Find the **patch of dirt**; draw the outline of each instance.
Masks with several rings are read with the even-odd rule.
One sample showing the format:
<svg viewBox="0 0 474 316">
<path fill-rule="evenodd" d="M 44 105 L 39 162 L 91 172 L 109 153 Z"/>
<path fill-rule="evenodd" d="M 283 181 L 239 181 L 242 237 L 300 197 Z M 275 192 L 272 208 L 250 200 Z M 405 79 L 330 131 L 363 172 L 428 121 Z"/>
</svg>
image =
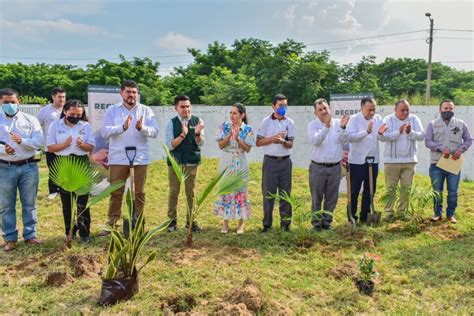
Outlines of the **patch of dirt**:
<svg viewBox="0 0 474 316">
<path fill-rule="evenodd" d="M 464 237 L 458 230 L 456 226 L 451 224 L 445 223 L 441 224 L 443 225 L 427 225 L 422 227 L 422 231 L 426 231 L 428 235 L 429 235 L 434 238 L 444 240 L 449 240 L 460 239 Z"/>
<path fill-rule="evenodd" d="M 264 315 L 278 316 L 281 316 L 294 315 L 293 311 L 288 307 L 277 301 L 272 301 L 269 307 L 265 309 Z"/>
<path fill-rule="evenodd" d="M 315 239 L 311 236 L 307 236 L 302 239 L 300 238 L 296 240 L 296 243 L 297 247 L 306 248 L 310 248 L 316 243 Z"/>
<path fill-rule="evenodd" d="M 343 262 L 343 263 L 337 266 L 330 269 L 329 271 L 329 275 L 333 277 L 334 279 L 339 280 L 349 277 L 354 277 L 356 274 L 357 269 L 355 263 Z"/>
<path fill-rule="evenodd" d="M 263 295 L 259 285 L 250 279 L 246 279 L 243 284 L 243 287 L 239 288 L 235 288 L 229 291 L 224 297 L 224 301 L 234 304 L 244 303 L 248 310 L 257 313 L 262 309 L 263 303 Z"/>
<path fill-rule="evenodd" d="M 180 315 L 184 315 L 191 311 L 197 304 L 196 298 L 193 296 L 189 294 L 183 294 L 181 295 L 173 296 L 165 299 L 166 301 L 166 305 L 162 306 L 162 310 L 166 313 L 165 310 L 169 310 L 173 313 L 183 313 Z"/>
<path fill-rule="evenodd" d="M 371 249 L 375 249 L 375 243 L 373 239 L 362 239 L 357 243 L 356 247 L 358 250 Z"/>
<path fill-rule="evenodd" d="M 75 277 L 92 276 L 97 276 L 100 272 L 101 266 L 99 261 L 96 256 L 90 255 L 83 255 L 75 254 L 68 257 L 70 267 L 73 269 Z"/>
<path fill-rule="evenodd" d="M 52 272 L 48 273 L 48 274 L 45 281 L 45 285 L 48 286 L 59 287 L 65 284 L 74 282 L 74 278 L 67 272 L 63 271 L 55 271 L 57 272 Z"/>
<path fill-rule="evenodd" d="M 183 248 L 173 254 L 171 259 L 177 266 L 184 266 L 193 265 L 199 261 L 205 261 L 213 259 L 222 263 L 230 265 L 239 264 L 241 260 L 248 259 L 259 259 L 260 255 L 258 251 L 254 249 L 247 249 L 243 248 L 226 246 L 222 247 L 212 246 L 204 246 L 197 248 Z"/>
<path fill-rule="evenodd" d="M 217 307 L 212 315 L 219 316 L 249 316 L 254 315 L 254 313 L 248 310 L 247 306 L 243 303 L 236 304 L 232 304 L 227 302 L 222 302 Z"/>
</svg>

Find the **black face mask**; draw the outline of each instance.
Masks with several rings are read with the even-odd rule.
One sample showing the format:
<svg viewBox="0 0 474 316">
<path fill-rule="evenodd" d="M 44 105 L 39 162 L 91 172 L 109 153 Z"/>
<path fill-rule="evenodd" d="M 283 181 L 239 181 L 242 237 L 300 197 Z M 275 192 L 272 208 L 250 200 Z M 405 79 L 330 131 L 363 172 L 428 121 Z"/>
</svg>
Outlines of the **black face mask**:
<svg viewBox="0 0 474 316">
<path fill-rule="evenodd" d="M 75 125 L 82 119 L 79 117 L 73 117 L 69 116 L 65 118 L 72 124 Z"/>
<path fill-rule="evenodd" d="M 449 121 L 454 115 L 454 112 L 450 111 L 444 111 L 446 112 L 441 112 L 441 116 L 443 120 Z"/>
</svg>

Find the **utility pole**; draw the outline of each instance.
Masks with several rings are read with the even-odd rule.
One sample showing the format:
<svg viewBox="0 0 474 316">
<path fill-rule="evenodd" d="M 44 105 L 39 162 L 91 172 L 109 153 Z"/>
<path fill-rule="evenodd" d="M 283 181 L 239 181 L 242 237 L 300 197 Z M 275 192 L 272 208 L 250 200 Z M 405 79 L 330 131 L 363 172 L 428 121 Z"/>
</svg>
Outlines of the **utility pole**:
<svg viewBox="0 0 474 316">
<path fill-rule="evenodd" d="M 427 74 L 426 89 L 426 102 L 425 102 L 427 106 L 430 105 L 430 87 L 431 83 L 432 67 L 432 52 L 433 36 L 433 32 L 434 20 L 435 19 L 431 18 L 431 13 L 427 12 L 426 14 L 425 12 L 425 16 L 429 18 L 430 22 L 430 35 L 428 39 L 427 38 L 427 42 L 429 45 L 428 66 Z"/>
</svg>

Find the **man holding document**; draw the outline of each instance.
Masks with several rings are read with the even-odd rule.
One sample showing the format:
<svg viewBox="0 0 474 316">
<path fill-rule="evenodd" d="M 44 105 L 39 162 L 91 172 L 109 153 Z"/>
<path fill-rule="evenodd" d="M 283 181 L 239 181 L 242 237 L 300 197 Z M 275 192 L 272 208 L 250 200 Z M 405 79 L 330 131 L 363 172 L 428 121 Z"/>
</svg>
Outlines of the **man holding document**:
<svg viewBox="0 0 474 316">
<path fill-rule="evenodd" d="M 436 198 L 434 205 L 434 216 L 431 221 L 436 222 L 442 220 L 442 195 L 444 183 L 446 178 L 448 195 L 447 200 L 447 218 L 452 224 L 457 222 L 454 216 L 457 205 L 458 192 L 461 175 L 460 170 L 462 166 L 462 155 L 472 145 L 472 139 L 468 128 L 465 122 L 459 119 L 453 117 L 455 105 L 452 100 L 446 99 L 440 103 L 440 117 L 430 122 L 427 127 L 425 137 L 425 145 L 431 150 L 430 155 L 431 162 L 429 172 L 433 189 L 441 194 Z"/>
</svg>

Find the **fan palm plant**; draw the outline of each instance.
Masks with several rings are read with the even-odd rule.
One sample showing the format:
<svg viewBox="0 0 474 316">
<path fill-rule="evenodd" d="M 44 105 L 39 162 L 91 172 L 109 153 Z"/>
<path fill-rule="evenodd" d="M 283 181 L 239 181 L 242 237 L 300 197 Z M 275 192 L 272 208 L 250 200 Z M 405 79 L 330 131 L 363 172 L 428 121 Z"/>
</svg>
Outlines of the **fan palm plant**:
<svg viewBox="0 0 474 316">
<path fill-rule="evenodd" d="M 72 247 L 73 228 L 77 221 L 77 214 L 75 206 L 77 205 L 77 199 L 79 196 L 89 194 L 101 179 L 99 172 L 94 169 L 89 162 L 72 156 L 58 156 L 51 166 L 50 175 L 53 182 L 65 191 L 69 192 L 71 204 L 71 221 L 66 243 L 68 248 Z M 99 194 L 90 199 L 84 209 L 86 209 L 97 203 L 114 191 L 124 185 L 123 180 L 110 185 Z"/>
<path fill-rule="evenodd" d="M 193 244 L 193 240 L 192 223 L 199 213 L 205 206 L 210 196 L 214 196 L 232 193 L 240 189 L 244 186 L 244 179 L 247 179 L 247 172 L 243 171 L 236 172 L 232 174 L 226 174 L 227 168 L 222 171 L 216 177 L 212 178 L 204 190 L 201 195 L 200 194 L 191 208 L 186 202 L 187 214 L 190 225 L 188 225 L 187 246 L 192 248 Z M 184 185 L 187 175 L 183 168 L 179 165 L 167 147 L 163 145 L 163 147 L 180 184 Z"/>
</svg>

